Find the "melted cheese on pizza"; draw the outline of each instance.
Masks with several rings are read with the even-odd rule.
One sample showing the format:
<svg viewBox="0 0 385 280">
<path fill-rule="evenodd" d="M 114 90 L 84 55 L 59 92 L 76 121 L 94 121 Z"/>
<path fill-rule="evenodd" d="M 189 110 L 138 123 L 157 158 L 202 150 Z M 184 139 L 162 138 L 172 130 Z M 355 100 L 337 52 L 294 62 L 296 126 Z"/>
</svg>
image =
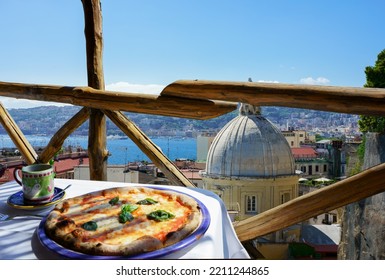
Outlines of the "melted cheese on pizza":
<svg viewBox="0 0 385 280">
<path fill-rule="evenodd" d="M 172 196 L 155 192 L 147 193 L 141 189 L 137 189 L 128 193 L 120 192 L 106 192 L 105 194 L 84 196 L 73 199 L 69 205 L 63 204 L 62 213 L 60 219 L 67 219 L 72 221 L 76 224 L 77 228 L 82 230 L 79 242 L 97 243 L 101 242 L 112 245 L 120 245 L 129 244 L 133 241 L 145 236 L 150 236 L 158 239 L 163 242 L 169 233 L 176 231 L 182 227 L 188 219 L 191 209 L 180 202 Z M 133 220 L 122 223 L 119 220 L 119 215 L 122 210 L 122 205 L 129 204 L 139 206 L 136 210 L 132 211 Z M 164 221 L 158 221 L 149 219 L 147 215 L 158 210 L 162 210 L 172 214 L 174 217 Z M 97 230 L 84 230 L 81 225 L 91 221 L 96 222 L 97 226 Z M 137 202 L 149 198 L 157 202 L 156 204 L 142 205 L 138 205 Z M 118 203 L 114 205 L 110 204 L 111 199 L 119 197 Z"/>
</svg>

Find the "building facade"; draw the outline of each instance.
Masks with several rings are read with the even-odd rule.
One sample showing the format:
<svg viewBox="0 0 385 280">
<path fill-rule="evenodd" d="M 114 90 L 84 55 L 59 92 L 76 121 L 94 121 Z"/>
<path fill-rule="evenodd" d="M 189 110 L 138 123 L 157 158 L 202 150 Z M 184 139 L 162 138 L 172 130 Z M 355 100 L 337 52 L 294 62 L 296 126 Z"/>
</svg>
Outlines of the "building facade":
<svg viewBox="0 0 385 280">
<path fill-rule="evenodd" d="M 216 133 L 214 132 L 204 132 L 197 135 L 197 162 L 206 162 L 207 158 L 207 154 L 210 147 L 216 135 Z"/>
<path fill-rule="evenodd" d="M 302 146 L 307 144 L 314 143 L 315 141 L 315 137 L 314 135 L 310 135 L 304 130 L 288 130 L 286 131 L 282 131 L 282 133 L 291 148 L 298 148 Z"/>
</svg>

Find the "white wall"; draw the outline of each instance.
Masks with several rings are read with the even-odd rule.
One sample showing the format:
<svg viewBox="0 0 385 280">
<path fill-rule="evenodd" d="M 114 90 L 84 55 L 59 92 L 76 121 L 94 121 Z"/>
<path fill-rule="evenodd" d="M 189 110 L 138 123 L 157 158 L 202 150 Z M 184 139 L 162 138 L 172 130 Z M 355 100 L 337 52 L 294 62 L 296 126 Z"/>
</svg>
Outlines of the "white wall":
<svg viewBox="0 0 385 280">
<path fill-rule="evenodd" d="M 107 166 L 107 180 L 113 182 L 121 182 L 134 183 L 138 183 L 139 179 L 139 175 L 138 171 L 130 171 L 124 174 L 125 166 L 111 165 L 111 166 Z M 89 167 L 88 165 L 81 165 L 79 166 L 75 166 L 74 169 L 74 179 L 85 180 L 90 180 L 90 176 Z"/>
</svg>

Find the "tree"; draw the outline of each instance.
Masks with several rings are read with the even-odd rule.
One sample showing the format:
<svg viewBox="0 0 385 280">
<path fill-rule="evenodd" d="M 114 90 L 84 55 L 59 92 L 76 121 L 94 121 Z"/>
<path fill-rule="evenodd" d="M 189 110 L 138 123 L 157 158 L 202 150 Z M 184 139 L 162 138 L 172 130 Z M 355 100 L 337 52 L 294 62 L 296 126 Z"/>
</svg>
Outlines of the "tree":
<svg viewBox="0 0 385 280">
<path fill-rule="evenodd" d="M 366 84 L 363 86 L 366 87 L 385 88 L 385 49 L 379 53 L 377 57 L 377 61 L 375 62 L 375 66 L 368 66 L 365 68 L 366 80 Z M 372 132 L 385 133 L 385 117 L 371 116 L 360 116 L 359 125 L 360 130 L 364 133 L 368 132 Z"/>
<path fill-rule="evenodd" d="M 380 193 L 375 195 L 345 206 L 343 212 L 341 220 L 341 238 L 339 248 L 338 259 L 362 259 L 366 260 L 373 259 L 384 259 L 385 253 L 385 234 L 384 227 L 385 223 L 383 219 L 385 212 L 385 193 Z M 385 145 L 385 117 L 361 116 L 359 123 L 360 129 L 364 134 L 363 140 L 357 152 L 360 156 L 360 160 L 363 164 L 361 170 L 367 169 L 375 165 L 385 162 L 385 151 L 383 148 Z M 374 67 L 366 67 L 365 71 L 367 80 L 365 87 L 385 88 L 385 49 L 379 55 Z"/>
</svg>

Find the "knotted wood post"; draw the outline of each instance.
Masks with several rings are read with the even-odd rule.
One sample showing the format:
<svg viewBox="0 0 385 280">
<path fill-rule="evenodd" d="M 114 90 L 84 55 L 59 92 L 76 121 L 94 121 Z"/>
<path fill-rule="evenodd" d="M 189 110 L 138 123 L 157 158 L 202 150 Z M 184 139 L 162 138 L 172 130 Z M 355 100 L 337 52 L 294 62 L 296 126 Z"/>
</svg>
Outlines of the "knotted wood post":
<svg viewBox="0 0 385 280">
<path fill-rule="evenodd" d="M 102 56 L 103 48 L 102 25 L 102 20 L 101 5 L 99 0 L 82 0 L 85 19 L 85 34 L 86 42 L 87 62 L 88 86 L 96 89 L 105 90 Z M 88 150 L 90 166 L 90 179 L 94 180 L 107 181 L 107 162 L 108 152 L 106 148 L 106 118 L 103 112 L 98 109 L 91 109 L 90 112 Z"/>
</svg>

